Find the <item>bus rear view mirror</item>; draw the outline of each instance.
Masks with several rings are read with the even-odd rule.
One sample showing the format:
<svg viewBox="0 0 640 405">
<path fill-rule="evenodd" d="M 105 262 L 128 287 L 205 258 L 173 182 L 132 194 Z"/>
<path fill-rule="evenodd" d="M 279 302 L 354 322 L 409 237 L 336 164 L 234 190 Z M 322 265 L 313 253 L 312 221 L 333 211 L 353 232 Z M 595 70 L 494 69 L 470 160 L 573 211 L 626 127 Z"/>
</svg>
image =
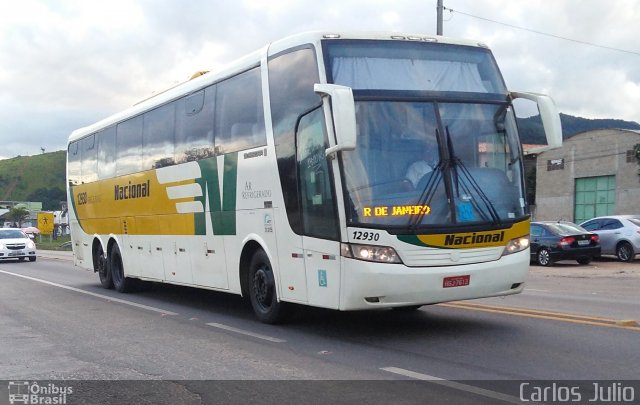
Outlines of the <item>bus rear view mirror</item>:
<svg viewBox="0 0 640 405">
<path fill-rule="evenodd" d="M 527 149 L 524 153 L 531 154 L 537 153 L 556 148 L 561 147 L 562 143 L 562 130 L 559 112 L 553 100 L 549 96 L 535 93 L 521 92 L 510 92 L 512 99 L 523 99 L 532 101 L 536 104 L 539 115 L 539 120 L 541 121 L 544 132 L 544 136 L 546 139 L 546 145 L 534 146 Z"/>
<path fill-rule="evenodd" d="M 327 156 L 341 150 L 354 150 L 356 146 L 356 128 L 355 105 L 352 91 L 350 87 L 331 84 L 314 84 L 314 91 L 324 97 L 327 96 L 331 98 L 331 106 L 335 135 L 336 145 L 326 149 L 325 153 Z"/>
</svg>

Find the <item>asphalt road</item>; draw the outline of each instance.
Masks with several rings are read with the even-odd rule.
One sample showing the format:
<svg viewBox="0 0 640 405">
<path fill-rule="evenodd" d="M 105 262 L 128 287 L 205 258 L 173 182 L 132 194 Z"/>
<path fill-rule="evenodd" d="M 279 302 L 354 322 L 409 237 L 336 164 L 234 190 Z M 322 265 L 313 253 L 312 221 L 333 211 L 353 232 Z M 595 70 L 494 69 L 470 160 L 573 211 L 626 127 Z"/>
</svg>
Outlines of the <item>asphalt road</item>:
<svg viewBox="0 0 640 405">
<path fill-rule="evenodd" d="M 630 264 L 606 261 L 580 267 L 567 262 L 549 269 L 532 266 L 527 290 L 518 296 L 428 306 L 411 313 L 386 311 L 344 313 L 315 309 L 303 309 L 291 324 L 274 326 L 257 323 L 248 305 L 240 297 L 208 291 L 166 285 L 130 295 L 100 288 L 96 274 L 75 268 L 67 257 L 50 255 L 32 263 L 0 262 L 0 380 L 40 380 L 75 386 L 66 403 L 224 403 L 228 402 L 341 403 L 444 403 L 519 403 L 537 392 L 534 384 L 578 384 L 583 401 L 593 396 L 593 380 L 607 380 L 617 388 L 633 385 L 634 400 L 640 400 L 640 345 L 640 261 Z M 8 398 L 7 384 L 0 384 L 0 405 Z"/>
</svg>

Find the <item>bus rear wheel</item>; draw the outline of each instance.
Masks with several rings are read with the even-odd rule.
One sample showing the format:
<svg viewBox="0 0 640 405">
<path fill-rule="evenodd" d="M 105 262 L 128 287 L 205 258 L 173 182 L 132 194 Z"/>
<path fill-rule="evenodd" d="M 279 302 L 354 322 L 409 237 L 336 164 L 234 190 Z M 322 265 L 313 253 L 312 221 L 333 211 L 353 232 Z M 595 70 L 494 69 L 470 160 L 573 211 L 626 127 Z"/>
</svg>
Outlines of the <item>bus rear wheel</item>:
<svg viewBox="0 0 640 405">
<path fill-rule="evenodd" d="M 263 250 L 259 250 L 254 253 L 249 266 L 248 279 L 249 295 L 252 307 L 258 319 L 262 322 L 270 324 L 275 324 L 283 321 L 289 316 L 289 309 L 286 304 L 278 301 L 275 279 L 271 265 L 267 255 Z"/>
<path fill-rule="evenodd" d="M 124 276 L 124 268 L 120 251 L 118 245 L 114 244 L 109 254 L 109 267 L 108 271 L 111 275 L 114 287 L 119 292 L 124 293 L 132 291 L 134 287 L 135 280 Z"/>
<path fill-rule="evenodd" d="M 113 289 L 114 287 L 111 273 L 109 268 L 107 259 L 105 257 L 104 252 L 101 245 L 95 248 L 94 251 L 93 256 L 94 272 L 97 272 L 99 276 L 100 282 L 103 288 L 108 289 Z"/>
</svg>

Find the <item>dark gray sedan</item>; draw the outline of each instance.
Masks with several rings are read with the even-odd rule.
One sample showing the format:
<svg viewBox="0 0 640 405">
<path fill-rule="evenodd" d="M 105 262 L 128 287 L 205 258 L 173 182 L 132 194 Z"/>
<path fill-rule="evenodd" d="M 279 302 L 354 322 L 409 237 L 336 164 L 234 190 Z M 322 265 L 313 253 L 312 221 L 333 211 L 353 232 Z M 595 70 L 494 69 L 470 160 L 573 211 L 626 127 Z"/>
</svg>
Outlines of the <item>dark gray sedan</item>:
<svg viewBox="0 0 640 405">
<path fill-rule="evenodd" d="M 548 221 L 542 222 L 532 222 L 530 235 L 531 245 L 530 249 L 531 257 L 531 261 L 543 266 L 551 266 L 555 261 L 566 260 L 575 260 L 581 264 L 589 264 L 593 258 L 600 255 L 600 247 L 598 235 L 590 232 L 573 223 L 561 221 L 554 222 Z"/>
</svg>

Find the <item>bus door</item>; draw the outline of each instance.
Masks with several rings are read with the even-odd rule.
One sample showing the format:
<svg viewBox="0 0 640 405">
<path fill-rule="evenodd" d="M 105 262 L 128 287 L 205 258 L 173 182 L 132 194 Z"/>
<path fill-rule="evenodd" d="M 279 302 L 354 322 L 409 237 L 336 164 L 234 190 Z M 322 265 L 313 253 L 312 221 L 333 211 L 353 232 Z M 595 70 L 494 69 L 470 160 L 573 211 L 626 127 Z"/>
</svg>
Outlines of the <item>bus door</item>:
<svg viewBox="0 0 640 405">
<path fill-rule="evenodd" d="M 309 305 L 338 309 L 339 305 L 340 287 L 340 250 L 338 220 L 331 166 L 325 154 L 328 145 L 323 112 L 319 107 L 301 118 L 297 135 L 297 157 L 299 188 L 303 229 L 303 246 L 308 298 Z"/>
</svg>

